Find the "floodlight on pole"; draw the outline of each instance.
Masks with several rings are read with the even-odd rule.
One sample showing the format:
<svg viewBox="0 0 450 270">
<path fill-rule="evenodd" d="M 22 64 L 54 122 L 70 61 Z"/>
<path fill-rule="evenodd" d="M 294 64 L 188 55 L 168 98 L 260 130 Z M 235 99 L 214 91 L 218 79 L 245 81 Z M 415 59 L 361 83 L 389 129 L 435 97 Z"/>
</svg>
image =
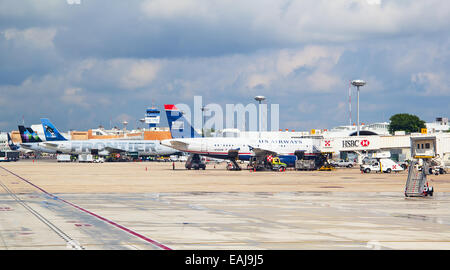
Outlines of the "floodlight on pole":
<svg viewBox="0 0 450 270">
<path fill-rule="evenodd" d="M 360 129 L 359 112 L 359 96 L 360 90 L 358 89 L 366 84 L 366 82 L 362 80 L 354 80 L 350 83 L 352 83 L 352 85 L 357 87 L 357 136 L 361 135 L 360 134 Z"/>
<path fill-rule="evenodd" d="M 202 137 L 206 137 L 204 136 L 205 134 L 204 127 L 205 117 L 204 112 L 209 110 L 208 109 L 208 108 L 204 106 L 201 107 L 202 115 Z"/>
<path fill-rule="evenodd" d="M 261 108 L 261 102 L 265 100 L 266 98 L 263 96 L 256 96 L 254 99 L 259 102 L 259 139 L 261 136 L 261 124 L 262 126 L 261 121 L 262 120 L 261 113 L 262 115 Z"/>
</svg>

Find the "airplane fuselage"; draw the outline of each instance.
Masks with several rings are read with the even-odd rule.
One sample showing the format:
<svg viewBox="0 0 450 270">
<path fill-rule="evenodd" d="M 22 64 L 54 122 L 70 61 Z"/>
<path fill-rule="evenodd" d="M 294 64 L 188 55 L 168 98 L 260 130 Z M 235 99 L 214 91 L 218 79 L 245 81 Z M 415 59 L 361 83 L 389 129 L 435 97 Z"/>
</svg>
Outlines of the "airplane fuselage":
<svg viewBox="0 0 450 270">
<path fill-rule="evenodd" d="M 107 155 L 118 152 L 136 153 L 141 156 L 164 155 L 169 155 L 178 152 L 177 150 L 160 144 L 159 141 L 147 140 L 82 140 L 78 141 L 75 140 L 71 141 L 55 141 L 47 143 L 44 143 L 45 147 L 56 150 L 57 152 L 75 154 L 86 154 L 95 151 L 100 155 Z"/>
<path fill-rule="evenodd" d="M 45 147 L 43 143 L 42 142 L 40 143 L 21 143 L 20 146 L 19 151 L 27 152 L 27 150 L 32 151 L 42 152 L 49 153 L 54 153 L 58 152 L 54 149 L 49 148 Z"/>
<path fill-rule="evenodd" d="M 184 138 L 165 140 L 161 142 L 163 145 L 170 146 L 180 151 L 198 154 L 205 156 L 216 158 L 226 159 L 230 158 L 230 151 L 237 152 L 237 158 L 241 160 L 248 160 L 253 156 L 255 156 L 254 149 L 259 148 L 269 150 L 277 153 L 281 161 L 290 165 L 294 165 L 296 158 L 295 151 L 305 151 L 305 155 L 313 155 L 317 153 L 318 145 L 316 140 L 307 138 L 295 139 L 290 138 L 276 139 L 262 139 L 240 138 L 227 138 L 211 137 L 209 138 Z"/>
</svg>

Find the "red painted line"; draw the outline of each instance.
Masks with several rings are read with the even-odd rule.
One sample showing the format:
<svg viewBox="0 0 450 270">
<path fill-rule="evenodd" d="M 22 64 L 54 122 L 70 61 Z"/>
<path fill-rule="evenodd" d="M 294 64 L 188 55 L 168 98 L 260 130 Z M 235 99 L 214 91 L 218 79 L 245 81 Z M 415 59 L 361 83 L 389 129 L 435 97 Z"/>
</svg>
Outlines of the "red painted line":
<svg viewBox="0 0 450 270">
<path fill-rule="evenodd" d="M 50 193 L 36 185 L 32 183 L 26 179 L 16 174 L 1 166 L 0 167 L 2 169 L 8 172 L 22 180 L 41 191 L 49 196 L 53 197 L 53 198 L 61 201 L 72 206 L 77 209 L 95 217 L 108 223 L 133 235 L 158 247 L 165 250 L 170 250 L 172 249 L 156 241 L 151 239 L 121 225 L 101 216 L 89 211 L 70 202 L 60 198 Z"/>
</svg>

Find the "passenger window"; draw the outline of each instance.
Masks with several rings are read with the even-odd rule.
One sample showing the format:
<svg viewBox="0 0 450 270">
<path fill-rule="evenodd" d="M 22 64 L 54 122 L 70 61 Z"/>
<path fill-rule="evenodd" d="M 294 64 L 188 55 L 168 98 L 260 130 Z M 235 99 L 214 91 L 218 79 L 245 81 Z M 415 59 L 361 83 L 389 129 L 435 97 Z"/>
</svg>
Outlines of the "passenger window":
<svg viewBox="0 0 450 270">
<path fill-rule="evenodd" d="M 430 149 L 430 143 L 426 143 L 425 146 L 426 149 Z"/>
</svg>

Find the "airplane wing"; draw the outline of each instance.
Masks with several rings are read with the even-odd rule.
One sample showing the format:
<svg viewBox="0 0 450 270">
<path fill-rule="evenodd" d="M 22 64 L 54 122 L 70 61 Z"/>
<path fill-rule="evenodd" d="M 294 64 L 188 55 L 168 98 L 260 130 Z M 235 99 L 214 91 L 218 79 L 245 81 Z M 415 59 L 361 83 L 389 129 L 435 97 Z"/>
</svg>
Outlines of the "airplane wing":
<svg viewBox="0 0 450 270">
<path fill-rule="evenodd" d="M 184 142 L 173 140 L 171 142 L 170 140 L 171 147 L 172 147 L 178 150 L 182 150 L 187 149 L 189 144 Z"/>
<path fill-rule="evenodd" d="M 128 152 L 125 150 L 111 147 L 106 147 L 102 150 L 105 150 L 109 152 L 110 153 L 119 153 Z"/>
<path fill-rule="evenodd" d="M 249 146 L 251 152 L 255 153 L 256 156 L 264 156 L 273 155 L 277 155 L 278 153 L 271 150 L 255 147 L 253 147 Z"/>
<path fill-rule="evenodd" d="M 45 145 L 44 146 L 44 147 L 57 148 L 58 148 L 58 144 L 54 143 L 45 142 L 41 144 Z"/>
</svg>

